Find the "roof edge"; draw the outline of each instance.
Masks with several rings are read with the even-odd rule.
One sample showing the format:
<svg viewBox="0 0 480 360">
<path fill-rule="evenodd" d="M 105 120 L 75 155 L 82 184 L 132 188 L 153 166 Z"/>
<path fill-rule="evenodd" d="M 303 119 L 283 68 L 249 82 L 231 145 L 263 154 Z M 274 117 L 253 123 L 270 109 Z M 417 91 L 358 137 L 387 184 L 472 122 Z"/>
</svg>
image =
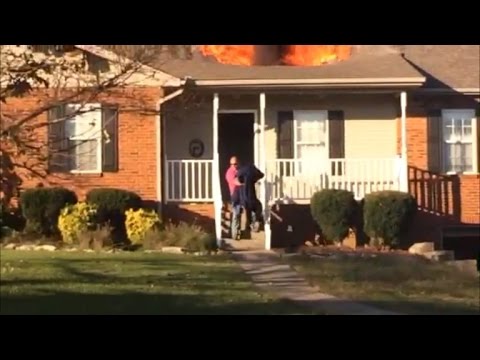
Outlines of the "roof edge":
<svg viewBox="0 0 480 360">
<path fill-rule="evenodd" d="M 465 95 L 480 95 L 480 88 L 426 88 L 420 88 L 415 90 L 416 92 L 421 93 L 436 94 L 445 95 L 460 94 L 458 93 Z"/>
<path fill-rule="evenodd" d="M 123 61 L 132 61 L 132 60 L 96 45 L 72 45 L 79 49 L 85 51 L 109 61 L 118 61 L 119 59 Z M 142 67 L 147 70 L 152 72 L 157 80 L 163 81 L 172 85 L 168 86 L 181 86 L 181 82 L 179 78 L 167 73 L 164 71 L 156 69 L 150 66 L 145 64 L 141 64 Z"/>
<path fill-rule="evenodd" d="M 201 87 L 246 87 L 250 86 L 255 87 L 263 86 L 270 87 L 346 87 L 352 86 L 359 87 L 368 87 L 377 86 L 393 87 L 397 86 L 408 87 L 419 87 L 426 81 L 426 77 L 412 77 L 408 78 L 358 78 L 346 79 L 342 78 L 326 79 L 261 79 L 219 80 L 195 80 L 195 85 Z M 166 86 L 176 86 L 172 83 L 167 83 Z"/>
</svg>

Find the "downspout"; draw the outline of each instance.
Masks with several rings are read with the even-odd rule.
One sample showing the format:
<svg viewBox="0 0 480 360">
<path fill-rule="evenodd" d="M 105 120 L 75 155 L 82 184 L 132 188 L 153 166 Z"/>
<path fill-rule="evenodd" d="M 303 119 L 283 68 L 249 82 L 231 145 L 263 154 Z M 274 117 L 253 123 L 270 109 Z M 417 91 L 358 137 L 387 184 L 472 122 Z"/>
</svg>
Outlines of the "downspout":
<svg viewBox="0 0 480 360">
<path fill-rule="evenodd" d="M 401 146 L 402 166 L 401 183 L 401 191 L 408 192 L 408 170 L 407 147 L 407 133 L 406 118 L 407 96 L 406 92 L 402 91 L 400 95 L 401 115 Z"/>
<path fill-rule="evenodd" d="M 165 141 L 162 141 L 162 136 L 164 129 L 162 125 L 162 121 L 161 108 L 164 103 L 171 100 L 180 95 L 184 92 L 185 88 L 181 88 L 161 99 L 157 102 L 156 107 L 157 114 L 156 129 L 156 177 L 157 181 L 156 182 L 157 212 L 161 214 L 162 206 L 162 199 L 164 184 L 162 184 L 162 158 L 166 152 L 166 148 Z M 168 187 L 168 178 L 166 178 L 166 184 Z"/>
</svg>

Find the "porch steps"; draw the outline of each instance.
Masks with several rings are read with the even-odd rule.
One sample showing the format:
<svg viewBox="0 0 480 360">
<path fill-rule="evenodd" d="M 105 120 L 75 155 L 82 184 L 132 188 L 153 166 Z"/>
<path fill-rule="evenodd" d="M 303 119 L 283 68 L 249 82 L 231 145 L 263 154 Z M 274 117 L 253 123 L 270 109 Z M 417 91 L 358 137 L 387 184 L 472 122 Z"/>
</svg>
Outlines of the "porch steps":
<svg viewBox="0 0 480 360">
<path fill-rule="evenodd" d="M 244 236 L 239 240 L 233 240 L 230 233 L 231 213 L 229 205 L 225 205 L 222 209 L 222 236 L 225 241 L 236 251 L 241 250 L 263 250 L 265 247 L 265 235 L 263 231 L 256 233 L 252 233 L 246 235 L 250 238 L 244 238 Z M 241 228 L 244 229 L 246 224 L 246 216 L 243 212 L 241 219 Z"/>
</svg>

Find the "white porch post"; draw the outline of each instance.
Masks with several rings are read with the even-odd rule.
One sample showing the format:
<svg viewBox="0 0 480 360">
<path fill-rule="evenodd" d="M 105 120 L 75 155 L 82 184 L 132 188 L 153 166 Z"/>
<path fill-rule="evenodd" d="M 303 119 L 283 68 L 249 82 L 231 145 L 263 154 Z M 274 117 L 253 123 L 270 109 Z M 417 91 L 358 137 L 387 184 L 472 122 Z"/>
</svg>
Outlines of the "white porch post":
<svg viewBox="0 0 480 360">
<path fill-rule="evenodd" d="M 408 192 L 408 169 L 407 146 L 407 136 L 406 115 L 407 99 L 407 95 L 405 91 L 402 91 L 400 95 L 401 117 L 401 156 L 402 160 L 401 165 L 400 190 L 403 191 Z"/>
<path fill-rule="evenodd" d="M 266 100 L 265 93 L 260 93 L 260 137 L 261 141 L 260 146 L 260 169 L 265 175 L 265 176 L 262 182 L 261 191 L 261 200 L 263 208 L 263 213 L 265 225 L 264 224 L 265 236 L 265 249 L 269 250 L 271 247 L 271 240 L 270 217 L 270 212 L 268 198 L 268 183 L 267 179 L 266 156 L 266 149 L 265 120 L 265 116 Z"/>
<path fill-rule="evenodd" d="M 218 93 L 215 93 L 213 99 L 213 154 L 212 177 L 212 192 L 214 203 L 215 225 L 215 233 L 218 245 L 220 246 L 222 238 L 221 225 L 221 218 L 222 204 L 220 183 L 219 164 L 218 141 L 218 120 L 219 102 L 219 98 Z"/>
</svg>

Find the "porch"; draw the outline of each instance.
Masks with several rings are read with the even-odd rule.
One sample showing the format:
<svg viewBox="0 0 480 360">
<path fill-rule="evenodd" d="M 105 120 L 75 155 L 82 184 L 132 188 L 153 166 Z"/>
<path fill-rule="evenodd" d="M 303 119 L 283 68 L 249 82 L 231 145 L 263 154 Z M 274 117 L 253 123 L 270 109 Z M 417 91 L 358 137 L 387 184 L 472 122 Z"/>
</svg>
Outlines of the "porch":
<svg viewBox="0 0 480 360">
<path fill-rule="evenodd" d="M 399 91 L 360 93 L 342 91 L 336 93 L 316 92 L 304 94 L 261 94 L 229 93 L 204 95 L 205 101 L 198 103 L 194 109 L 171 107 L 165 116 L 164 133 L 163 200 L 168 203 L 214 203 L 217 239 L 221 238 L 222 205 L 229 200 L 221 191 L 225 184 L 224 176 L 229 156 L 236 155 L 253 162 L 266 176 L 258 185 L 258 196 L 262 203 L 265 213 L 265 246 L 269 249 L 269 208 L 274 203 L 295 204 L 308 204 L 313 193 L 325 189 L 343 189 L 352 191 L 358 200 L 375 191 L 388 190 L 407 191 L 405 128 L 406 93 Z M 238 123 L 247 123 L 251 125 L 233 129 L 233 117 L 244 116 Z M 231 138 L 225 139 L 222 121 L 232 134 Z M 251 149 L 244 157 L 241 152 L 246 147 Z M 238 139 L 245 139 L 240 150 Z"/>
</svg>

